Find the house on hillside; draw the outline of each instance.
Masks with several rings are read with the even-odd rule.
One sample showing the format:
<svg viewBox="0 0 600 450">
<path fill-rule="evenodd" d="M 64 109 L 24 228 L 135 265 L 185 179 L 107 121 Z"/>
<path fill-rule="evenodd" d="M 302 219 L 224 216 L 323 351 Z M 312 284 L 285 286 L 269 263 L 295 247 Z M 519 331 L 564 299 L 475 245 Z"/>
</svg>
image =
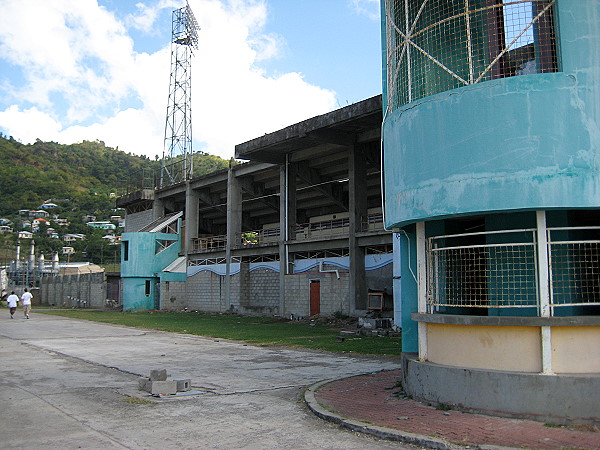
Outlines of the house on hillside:
<svg viewBox="0 0 600 450">
<path fill-rule="evenodd" d="M 47 219 L 41 218 L 37 218 L 31 221 L 31 228 L 33 232 L 35 232 L 39 230 L 40 225 L 45 225 L 49 227 L 50 223 Z"/>
<path fill-rule="evenodd" d="M 78 240 L 86 239 L 84 234 L 64 234 L 62 238 L 63 242 L 67 243 L 65 244 L 70 244 Z"/>
<path fill-rule="evenodd" d="M 396 323 L 402 323 L 403 389 L 416 399 L 500 415 L 527 417 L 553 423 L 600 423 L 600 174 L 600 77 L 600 1 L 559 0 L 511 1 L 383 0 L 383 17 L 385 68 L 383 142 L 384 213 L 386 227 L 395 231 L 395 261 L 398 279 Z"/>
<path fill-rule="evenodd" d="M 107 230 L 114 230 L 116 229 L 116 225 L 108 221 L 93 221 L 91 222 L 87 222 L 86 225 L 93 228 Z"/>
</svg>

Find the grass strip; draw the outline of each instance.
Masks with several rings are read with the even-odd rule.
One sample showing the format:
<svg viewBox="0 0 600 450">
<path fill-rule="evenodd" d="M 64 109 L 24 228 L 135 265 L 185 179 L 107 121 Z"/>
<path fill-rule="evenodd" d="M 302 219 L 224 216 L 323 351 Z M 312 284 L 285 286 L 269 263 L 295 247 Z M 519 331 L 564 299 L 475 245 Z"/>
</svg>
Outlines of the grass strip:
<svg viewBox="0 0 600 450">
<path fill-rule="evenodd" d="M 344 324 L 336 320 L 321 319 L 314 321 L 292 321 L 271 317 L 252 317 L 229 314 L 214 314 L 198 312 L 167 312 L 159 311 L 125 312 L 72 310 L 35 311 L 46 314 L 113 324 L 209 337 L 237 340 L 253 344 L 286 346 L 343 353 L 400 356 L 402 338 L 386 336 L 363 336 L 359 335 L 347 337 L 340 343 L 337 339 Z"/>
</svg>

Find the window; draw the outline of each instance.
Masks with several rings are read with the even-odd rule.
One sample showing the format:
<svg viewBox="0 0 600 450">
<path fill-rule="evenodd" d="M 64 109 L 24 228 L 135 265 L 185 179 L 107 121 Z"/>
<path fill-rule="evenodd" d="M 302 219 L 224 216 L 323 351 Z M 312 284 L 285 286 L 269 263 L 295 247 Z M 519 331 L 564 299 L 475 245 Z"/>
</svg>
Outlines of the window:
<svg viewBox="0 0 600 450">
<path fill-rule="evenodd" d="M 122 243 L 123 259 L 124 261 L 128 261 L 129 253 L 129 241 L 123 241 Z"/>
<path fill-rule="evenodd" d="M 146 280 L 145 283 L 145 296 L 148 297 L 151 295 L 151 280 Z"/>
<path fill-rule="evenodd" d="M 407 103 L 444 91 L 493 79 L 527 74 L 558 71 L 558 65 L 554 29 L 553 7 L 555 0 L 386 0 L 387 97 L 388 107 L 391 111 Z"/>
</svg>

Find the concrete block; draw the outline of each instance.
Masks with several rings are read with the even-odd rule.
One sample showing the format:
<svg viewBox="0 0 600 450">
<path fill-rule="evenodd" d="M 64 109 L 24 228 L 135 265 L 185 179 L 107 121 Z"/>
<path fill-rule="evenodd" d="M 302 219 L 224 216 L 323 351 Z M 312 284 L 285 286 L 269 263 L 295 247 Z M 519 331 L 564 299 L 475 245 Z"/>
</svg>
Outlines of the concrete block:
<svg viewBox="0 0 600 450">
<path fill-rule="evenodd" d="M 167 373 L 166 369 L 154 369 L 156 370 L 151 370 L 150 375 L 150 380 L 153 381 L 166 381 L 167 379 Z"/>
<path fill-rule="evenodd" d="M 168 395 L 173 395 L 177 393 L 177 381 L 173 380 L 166 381 L 151 381 L 151 388 L 150 393 L 154 395 L 161 395 L 159 394 Z"/>
<path fill-rule="evenodd" d="M 191 379 L 188 379 L 184 380 L 176 380 L 177 386 L 177 392 L 182 392 L 189 391 L 191 388 Z"/>
<path fill-rule="evenodd" d="M 139 389 L 142 390 L 149 392 L 150 392 L 151 388 L 151 381 L 147 378 L 140 378 L 139 381 Z"/>
</svg>

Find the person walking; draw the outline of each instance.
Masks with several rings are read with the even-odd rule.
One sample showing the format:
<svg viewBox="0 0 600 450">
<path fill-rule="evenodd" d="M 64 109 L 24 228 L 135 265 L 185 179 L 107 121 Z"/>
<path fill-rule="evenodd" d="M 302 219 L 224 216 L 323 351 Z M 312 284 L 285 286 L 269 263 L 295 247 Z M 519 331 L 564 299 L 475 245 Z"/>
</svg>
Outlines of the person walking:
<svg viewBox="0 0 600 450">
<path fill-rule="evenodd" d="M 17 304 L 19 300 L 18 296 L 16 296 L 13 290 L 10 295 L 7 298 L 7 302 L 8 306 L 10 309 L 10 315 L 11 319 L 15 318 L 13 316 L 16 310 Z"/>
<path fill-rule="evenodd" d="M 26 319 L 29 319 L 29 314 L 31 310 L 31 300 L 33 296 L 32 295 L 28 290 L 26 287 L 21 297 L 21 299 L 23 307 L 23 311 Z"/>
</svg>

